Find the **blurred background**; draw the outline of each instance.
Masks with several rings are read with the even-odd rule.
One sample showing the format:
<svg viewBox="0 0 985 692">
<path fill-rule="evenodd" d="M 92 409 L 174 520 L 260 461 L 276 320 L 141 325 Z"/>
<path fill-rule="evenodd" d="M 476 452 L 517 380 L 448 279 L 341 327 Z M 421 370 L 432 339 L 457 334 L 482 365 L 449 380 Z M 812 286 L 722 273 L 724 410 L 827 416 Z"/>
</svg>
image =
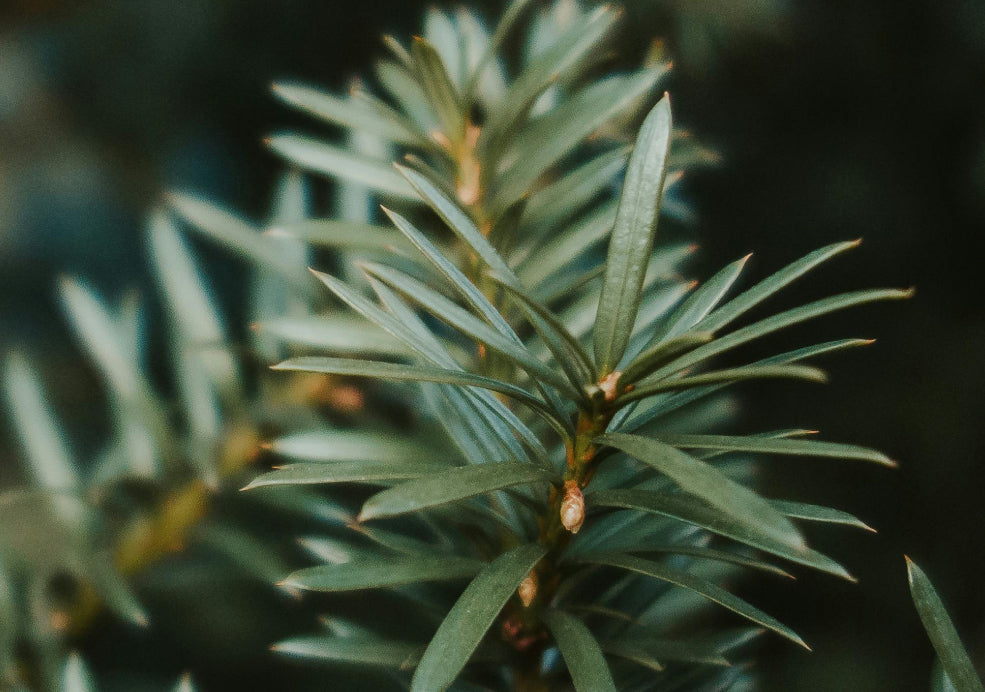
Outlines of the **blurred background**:
<svg viewBox="0 0 985 692">
<path fill-rule="evenodd" d="M 718 265 L 755 251 L 751 274 L 758 277 L 823 244 L 863 236 L 863 247 L 792 290 L 790 301 L 863 286 L 917 286 L 917 296 L 908 303 L 870 307 L 770 341 L 771 352 L 839 336 L 875 337 L 876 346 L 827 362 L 833 382 L 824 388 L 783 385 L 746 389 L 740 423 L 748 431 L 813 426 L 830 439 L 878 447 L 900 461 L 899 470 L 827 465 L 806 475 L 763 472 L 769 493 L 838 507 L 856 514 L 880 531 L 877 536 L 829 529 L 811 534 L 818 548 L 837 557 L 861 580 L 857 586 L 806 573 L 797 583 L 750 582 L 742 593 L 798 630 L 815 650 L 811 655 L 770 639 L 758 665 L 766 690 L 926 690 L 933 653 L 909 601 L 902 554 L 913 556 L 936 582 L 979 664 L 985 659 L 985 509 L 985 310 L 979 237 L 985 229 L 985 5 L 974 0 L 832 2 L 816 0 L 631 0 L 624 23 L 626 60 L 637 60 L 654 37 L 663 37 L 676 65 L 670 84 L 676 119 L 722 155 L 721 166 L 693 173 L 686 186 L 697 213 L 694 235 L 702 249 L 693 274 L 706 278 Z M 425 4 L 398 0 L 316 2 L 311 0 L 3 0 L 0 4 L 0 347 L 24 346 L 45 370 L 57 409 L 69 417 L 82 443 L 99 438 L 103 415 L 91 402 L 96 379 L 74 346 L 53 297 L 56 275 L 82 275 L 111 298 L 132 285 L 151 291 L 141 234 L 145 212 L 167 188 L 201 191 L 258 219 L 265 212 L 279 166 L 260 144 L 263 134 L 295 122 L 267 93 L 270 80 L 289 76 L 340 90 L 381 52 L 380 34 L 412 35 Z M 259 632 L 253 643 L 221 660 L 196 661 L 206 680 L 244 681 L 240 689 L 265 689 Z M 164 633 L 130 642 L 135 655 L 171 674 L 191 655 Z M 236 271 L 215 258 L 212 276 L 230 307 L 241 290 Z M 0 444 L 0 485 L 14 474 L 16 449 L 5 432 Z M 86 652 L 97 671 L 113 658 L 109 631 Z M 821 460 L 772 459 L 768 464 L 826 464 Z M 501 4 L 487 0 L 477 4 L 491 17 Z"/>
</svg>

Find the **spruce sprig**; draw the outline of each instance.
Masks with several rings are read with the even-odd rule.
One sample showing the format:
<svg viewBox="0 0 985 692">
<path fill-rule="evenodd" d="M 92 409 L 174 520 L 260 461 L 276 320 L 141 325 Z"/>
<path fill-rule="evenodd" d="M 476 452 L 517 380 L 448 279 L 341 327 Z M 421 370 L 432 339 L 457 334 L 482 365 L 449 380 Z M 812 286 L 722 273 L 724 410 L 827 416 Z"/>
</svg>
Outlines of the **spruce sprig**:
<svg viewBox="0 0 985 692">
<path fill-rule="evenodd" d="M 24 449 L 30 485 L 0 494 L 0 525 L 36 528 L 0 533 L 0 674 L 2 681 L 69 690 L 89 689 L 84 667 L 65 647 L 103 605 L 136 624 L 148 621 L 134 587 L 139 573 L 195 540 L 255 577 L 293 592 L 374 593 L 362 621 L 327 618 L 321 631 L 277 643 L 275 651 L 318 660 L 380 668 L 411 689 L 625 690 L 724 689 L 749 677 L 743 647 L 766 629 L 806 647 L 792 629 L 724 588 L 743 569 L 790 577 L 776 559 L 851 579 L 845 567 L 808 546 L 797 524 L 804 521 L 868 528 L 862 521 L 836 509 L 763 497 L 751 486 L 750 455 L 810 456 L 893 464 L 877 450 L 814 439 L 810 430 L 790 429 L 738 435 L 720 433 L 730 409 L 720 395 L 727 387 L 755 379 L 826 380 L 813 359 L 871 342 L 844 338 L 737 365 L 736 349 L 775 332 L 855 305 L 907 297 L 908 291 L 877 289 L 841 294 L 751 320 L 746 316 L 787 286 L 859 243 L 843 242 L 819 249 L 742 291 L 737 289 L 747 258 L 736 260 L 702 284 L 683 281 L 679 272 L 692 247 L 662 240 L 690 217 L 678 190 L 683 171 L 715 158 L 672 125 L 670 98 L 658 94 L 669 64 L 658 59 L 620 74 L 609 69 L 620 13 L 606 6 L 587 11 L 567 0 L 537 10 L 529 0 L 514 0 L 493 29 L 469 10 L 427 12 L 424 35 L 405 45 L 391 38 L 370 82 L 341 97 L 304 84 L 277 83 L 275 96 L 343 137 L 283 132 L 265 141 L 289 166 L 269 219 L 260 226 L 190 193 L 173 192 L 151 218 L 147 240 L 169 323 L 174 399 L 149 377 L 138 303 L 109 304 L 83 282 L 68 279 L 59 288 L 70 320 L 107 389 L 114 434 L 93 463 L 78 464 L 26 358 L 15 353 L 6 360 L 3 386 Z M 245 359 L 233 342 L 183 230 L 233 250 L 251 270 L 248 310 L 255 328 Z M 246 514 L 263 523 L 273 511 L 303 518 L 309 565 L 289 573 L 287 541 L 262 542 L 234 518 Z M 137 482 L 157 499 L 106 528 L 106 502 Z M 303 172 L 332 180 L 334 213 L 314 216 Z M 64 571 L 84 587 L 68 608 L 47 603 L 44 585 Z M 222 488 L 251 478 L 241 511 L 224 514 Z M 258 379 L 244 375 L 255 360 L 280 363 Z M 254 478 L 252 464 L 273 455 L 283 464 Z M 744 625 L 719 627 L 705 613 L 718 609 Z M 15 654 L 30 643 L 30 672 Z M 505 47 L 519 44 L 520 57 L 509 61 Z"/>
<path fill-rule="evenodd" d="M 741 455 L 752 453 L 831 457 L 893 464 L 875 450 L 808 439 L 798 430 L 740 436 L 672 432 L 665 421 L 686 406 L 721 415 L 713 395 L 733 384 L 764 377 L 824 381 L 824 373 L 804 360 L 868 342 L 856 339 L 825 343 L 743 365 L 716 366 L 720 358 L 748 342 L 839 309 L 909 296 L 909 291 L 874 289 L 829 297 L 731 329 L 736 320 L 820 264 L 858 244 L 841 242 L 813 253 L 729 299 L 746 260 L 729 266 L 703 285 L 688 285 L 669 274 L 678 255 L 675 247 L 654 247 L 661 208 L 694 152 L 676 157 L 670 103 L 666 95 L 648 112 L 628 157 L 624 145 L 591 136 L 630 119 L 651 99 L 666 65 L 646 66 L 628 75 L 606 75 L 595 62 L 615 28 L 616 13 L 603 8 L 576 15 L 558 30 L 536 15 L 524 63 L 508 71 L 472 14 L 429 13 L 426 35 L 407 48 L 389 38 L 392 57 L 378 65 L 389 127 L 371 126 L 386 151 L 406 152 L 396 178 L 380 160 L 356 159 L 331 145 L 289 134 L 272 137 L 271 147 L 296 165 L 343 180 L 356 169 L 356 180 L 401 211 L 383 210 L 405 241 L 398 255 L 353 260 L 349 279 L 315 273 L 342 302 L 402 344 L 406 352 L 386 360 L 312 355 L 282 361 L 275 369 L 381 380 L 390 396 L 421 417 L 438 419 L 457 449 L 359 464 L 297 463 L 261 475 L 249 487 L 362 481 L 386 487 L 364 501 L 355 529 L 378 545 L 347 560 L 309 568 L 286 579 L 289 586 L 316 591 L 387 589 L 414 602 L 423 597 L 418 650 L 374 663 L 413 670 L 411 690 L 437 690 L 470 683 L 535 690 L 571 683 L 584 690 L 670 688 L 686 679 L 724 681 L 716 668 L 757 629 L 696 634 L 676 594 L 684 592 L 806 646 L 792 630 L 719 585 L 738 566 L 780 571 L 757 557 L 762 553 L 851 579 L 845 568 L 807 546 L 797 520 L 865 525 L 837 510 L 763 498 L 745 483 Z M 288 102 L 337 125 L 358 128 L 337 97 L 295 86 L 276 90 Z M 284 641 L 277 650 L 333 660 L 365 662 L 344 637 L 323 635 Z M 387 650 L 386 634 L 358 634 L 366 650 Z M 517 2 L 492 37 L 505 37 L 525 3 Z M 424 584 L 471 579 L 463 592 Z M 640 667 L 665 671 L 656 679 L 641 677 Z M 366 103 L 366 96 L 353 92 L 346 104 Z"/>
</svg>

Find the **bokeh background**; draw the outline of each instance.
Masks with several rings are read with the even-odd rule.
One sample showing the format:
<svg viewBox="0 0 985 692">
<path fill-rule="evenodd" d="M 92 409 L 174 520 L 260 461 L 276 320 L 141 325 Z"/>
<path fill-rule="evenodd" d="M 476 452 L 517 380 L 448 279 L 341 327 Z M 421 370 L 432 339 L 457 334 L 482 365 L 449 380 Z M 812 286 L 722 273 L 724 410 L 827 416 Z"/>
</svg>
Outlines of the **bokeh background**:
<svg viewBox="0 0 985 692">
<path fill-rule="evenodd" d="M 871 307 L 771 341 L 771 350 L 843 335 L 879 338 L 875 347 L 827 362 L 834 380 L 827 387 L 767 386 L 745 390 L 740 423 L 750 431 L 807 425 L 832 438 L 882 448 L 901 463 L 898 471 L 797 460 L 771 460 L 763 473 L 770 492 L 847 509 L 880 530 L 877 536 L 829 530 L 811 533 L 819 549 L 840 558 L 861 581 L 857 586 L 806 574 L 796 583 L 750 582 L 742 593 L 793 626 L 815 647 L 812 655 L 769 640 L 757 665 L 766 690 L 927 690 L 932 652 L 908 600 L 902 554 L 914 556 L 935 580 L 978 662 L 985 661 L 985 509 L 985 301 L 980 236 L 985 229 L 985 6 L 977 0 L 631 0 L 624 28 L 627 60 L 639 57 L 653 37 L 663 37 L 676 63 L 670 84 L 677 120 L 722 154 L 721 166 L 693 173 L 686 186 L 698 214 L 694 234 L 702 249 L 692 271 L 703 278 L 720 265 L 754 250 L 752 273 L 760 276 L 822 244 L 863 236 L 863 247 L 794 289 L 790 301 L 862 286 L 917 286 L 917 297 L 907 303 Z M 81 274 L 111 297 L 132 286 L 150 289 L 141 240 L 144 214 L 166 188 L 181 187 L 207 193 L 256 217 L 263 215 L 279 165 L 260 143 L 261 135 L 294 122 L 267 94 L 272 78 L 293 77 L 339 89 L 370 66 L 382 33 L 412 34 L 425 4 L 398 0 L 1 0 L 0 5 L 0 347 L 18 345 L 31 350 L 55 387 L 54 400 L 85 442 L 100 438 L 101 408 L 91 404 L 96 381 L 68 335 L 53 296 L 57 274 Z M 225 658 L 201 660 L 165 633 L 131 642 L 128 654 L 169 676 L 191 657 L 207 689 L 271 689 L 271 665 L 262 662 L 262 633 L 240 633 L 245 645 Z M 211 267 L 226 304 L 236 307 L 237 270 L 216 255 Z M 111 658 L 115 632 L 109 627 L 87 652 L 98 672 Z M 0 446 L 0 484 L 14 473 L 16 450 L 4 430 Z M 477 4 L 490 16 L 501 3 L 485 0 Z M 234 595 L 255 606 L 256 593 Z M 296 689 L 315 683 L 299 674 Z"/>
</svg>

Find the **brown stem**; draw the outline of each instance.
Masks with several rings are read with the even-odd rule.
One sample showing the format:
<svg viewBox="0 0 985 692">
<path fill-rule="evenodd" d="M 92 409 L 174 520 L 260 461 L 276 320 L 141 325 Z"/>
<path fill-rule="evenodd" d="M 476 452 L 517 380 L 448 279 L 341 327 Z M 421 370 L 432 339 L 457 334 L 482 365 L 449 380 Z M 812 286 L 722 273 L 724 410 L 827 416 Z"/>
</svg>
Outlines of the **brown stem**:
<svg viewBox="0 0 985 692">
<path fill-rule="evenodd" d="M 537 692 L 548 689 L 547 683 L 540 678 L 539 663 L 547 637 L 540 615 L 541 611 L 552 602 L 561 583 L 560 557 L 573 535 L 562 516 L 566 500 L 575 494 L 581 499 L 581 492 L 594 474 L 594 463 L 598 448 L 594 441 L 595 437 L 604 432 L 613 416 L 604 401 L 599 412 L 579 412 L 574 442 L 567 450 L 567 467 L 564 477 L 564 490 L 552 486 L 547 505 L 547 513 L 539 519 L 540 531 L 539 542 L 549 550 L 528 579 L 538 586 L 536 595 L 525 604 L 514 603 L 505 622 L 504 632 L 511 643 L 536 661 L 538 665 L 516 670 L 516 690 L 529 690 Z M 578 521 L 574 531 L 579 529 L 582 522 Z"/>
<path fill-rule="evenodd" d="M 598 447 L 593 440 L 606 429 L 612 418 L 611 406 L 620 373 L 610 373 L 595 387 L 594 410 L 579 412 L 575 438 L 566 451 L 567 462 L 563 490 L 552 486 L 548 500 L 546 514 L 539 517 L 539 543 L 548 549 L 547 554 L 521 584 L 516 598 L 512 599 L 505 610 L 501 622 L 501 634 L 524 658 L 515 670 L 515 691 L 520 692 L 547 692 L 549 685 L 540 675 L 540 663 L 548 638 L 540 616 L 544 607 L 551 603 L 561 583 L 559 558 L 584 519 L 584 504 L 582 492 L 594 473 L 594 462 Z M 486 202 L 486 190 L 483 182 L 489 163 L 478 158 L 476 148 L 481 129 L 466 120 L 465 135 L 454 144 L 445 136 L 445 145 L 457 168 L 456 192 L 459 200 L 483 234 L 488 235 L 493 224 Z M 496 284 L 483 274 L 481 259 L 471 254 L 467 266 L 470 279 L 497 308 L 502 297 Z M 505 359 L 499 358 L 479 345 L 479 365 L 484 374 L 508 380 L 512 365 Z"/>
</svg>

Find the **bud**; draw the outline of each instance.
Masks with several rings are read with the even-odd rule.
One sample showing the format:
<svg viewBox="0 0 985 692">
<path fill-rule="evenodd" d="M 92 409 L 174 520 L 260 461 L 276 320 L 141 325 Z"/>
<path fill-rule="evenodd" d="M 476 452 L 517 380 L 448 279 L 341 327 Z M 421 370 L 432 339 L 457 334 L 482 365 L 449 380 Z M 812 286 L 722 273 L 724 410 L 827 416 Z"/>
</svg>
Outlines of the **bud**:
<svg viewBox="0 0 985 692">
<path fill-rule="evenodd" d="M 618 393 L 618 385 L 622 372 L 620 371 L 615 371 L 606 375 L 600 380 L 598 385 L 604 395 L 605 402 L 610 404 L 614 402 Z"/>
<path fill-rule="evenodd" d="M 560 515 L 563 526 L 573 534 L 579 531 L 585 519 L 585 506 L 583 493 L 579 487 L 577 481 L 571 480 L 565 482 L 565 493 L 560 510 Z"/>
<path fill-rule="evenodd" d="M 518 595 L 524 607 L 529 607 L 533 601 L 537 594 L 538 586 L 538 582 L 536 572 L 531 571 L 529 575 L 523 579 L 518 588 Z"/>
</svg>

